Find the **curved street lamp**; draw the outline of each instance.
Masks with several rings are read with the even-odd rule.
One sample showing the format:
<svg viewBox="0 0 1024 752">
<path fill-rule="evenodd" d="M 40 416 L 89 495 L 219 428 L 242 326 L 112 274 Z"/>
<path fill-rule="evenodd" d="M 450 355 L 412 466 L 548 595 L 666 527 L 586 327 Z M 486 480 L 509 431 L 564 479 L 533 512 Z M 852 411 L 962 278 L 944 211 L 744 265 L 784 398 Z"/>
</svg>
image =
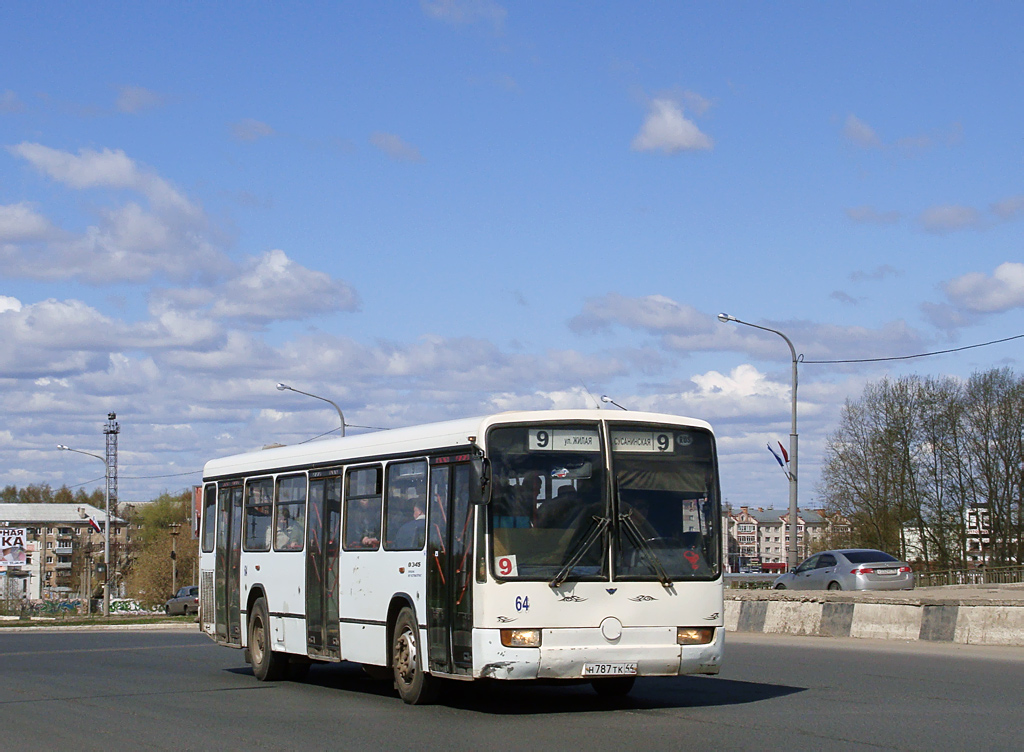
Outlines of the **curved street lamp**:
<svg viewBox="0 0 1024 752">
<path fill-rule="evenodd" d="M 329 399 L 316 395 L 296 389 L 283 383 L 278 383 L 276 386 L 277 390 L 282 391 L 286 390 L 295 392 L 300 394 L 327 402 L 333 406 L 337 410 L 341 425 L 341 436 L 345 437 L 345 429 L 346 423 L 341 409 L 336 403 Z"/>
<path fill-rule="evenodd" d="M 798 517 L 798 444 L 797 419 L 798 357 L 792 342 L 786 335 L 777 330 L 747 322 L 725 313 L 719 313 L 717 319 L 723 323 L 736 323 L 776 334 L 784 339 L 790 349 L 792 361 L 791 429 L 789 454 L 791 469 L 787 474 L 789 481 L 789 501 L 790 545 L 788 551 L 789 567 L 791 571 L 799 562 L 797 539 Z"/>
<path fill-rule="evenodd" d="M 104 568 L 103 591 L 103 617 L 109 617 L 110 609 L 109 576 L 110 552 L 110 541 L 109 537 L 110 525 L 110 513 L 109 509 L 110 493 L 110 468 L 106 459 L 99 455 L 84 451 L 75 449 L 59 443 L 58 449 L 86 455 L 100 460 L 105 465 L 105 513 L 104 536 Z"/>
</svg>

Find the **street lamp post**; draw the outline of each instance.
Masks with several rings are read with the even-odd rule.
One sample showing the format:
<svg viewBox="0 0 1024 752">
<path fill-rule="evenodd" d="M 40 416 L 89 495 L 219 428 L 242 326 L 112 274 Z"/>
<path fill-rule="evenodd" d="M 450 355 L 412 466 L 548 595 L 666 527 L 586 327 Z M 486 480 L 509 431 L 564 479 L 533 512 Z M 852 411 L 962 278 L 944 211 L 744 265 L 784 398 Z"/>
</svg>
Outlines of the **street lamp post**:
<svg viewBox="0 0 1024 752">
<path fill-rule="evenodd" d="M 282 391 L 286 390 L 295 392 L 300 394 L 327 402 L 333 406 L 338 413 L 341 425 L 341 436 L 345 437 L 345 420 L 341 409 L 336 403 L 329 399 L 316 395 L 296 389 L 288 385 L 279 382 L 276 386 L 277 390 Z"/>
<path fill-rule="evenodd" d="M 725 313 L 719 313 L 718 320 L 723 323 L 737 323 L 773 333 L 783 338 L 790 349 L 792 362 L 791 427 L 789 452 L 790 456 L 790 469 L 788 473 L 789 487 L 789 508 L 790 544 L 788 548 L 788 564 L 791 571 L 799 564 L 797 536 L 798 528 L 798 448 L 797 415 L 798 359 L 793 343 L 786 335 L 777 330 L 747 322 Z"/>
<path fill-rule="evenodd" d="M 104 567 L 103 590 L 103 617 L 109 617 L 110 609 L 109 576 L 110 552 L 110 514 L 109 510 L 110 496 L 110 468 L 106 459 L 99 455 L 71 448 L 62 444 L 57 449 L 82 454 L 93 457 L 101 461 L 105 467 L 105 513 L 104 536 Z"/>
</svg>

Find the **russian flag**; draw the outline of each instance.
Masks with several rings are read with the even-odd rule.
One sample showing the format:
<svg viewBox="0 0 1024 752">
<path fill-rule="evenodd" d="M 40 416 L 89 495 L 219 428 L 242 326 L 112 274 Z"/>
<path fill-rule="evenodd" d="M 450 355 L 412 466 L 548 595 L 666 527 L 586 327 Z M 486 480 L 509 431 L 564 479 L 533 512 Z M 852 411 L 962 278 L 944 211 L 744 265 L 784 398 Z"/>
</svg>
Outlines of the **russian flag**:
<svg viewBox="0 0 1024 752">
<path fill-rule="evenodd" d="M 790 460 L 787 452 L 781 442 L 777 442 L 780 450 L 785 461 L 787 465 Z"/>
<path fill-rule="evenodd" d="M 772 447 L 770 443 L 766 445 L 768 449 L 781 467 L 785 467 L 783 460 L 779 455 Z"/>
<path fill-rule="evenodd" d="M 97 521 L 93 517 L 89 516 L 87 519 L 89 524 L 94 530 L 94 531 L 98 533 L 102 532 L 102 529 Z"/>
</svg>

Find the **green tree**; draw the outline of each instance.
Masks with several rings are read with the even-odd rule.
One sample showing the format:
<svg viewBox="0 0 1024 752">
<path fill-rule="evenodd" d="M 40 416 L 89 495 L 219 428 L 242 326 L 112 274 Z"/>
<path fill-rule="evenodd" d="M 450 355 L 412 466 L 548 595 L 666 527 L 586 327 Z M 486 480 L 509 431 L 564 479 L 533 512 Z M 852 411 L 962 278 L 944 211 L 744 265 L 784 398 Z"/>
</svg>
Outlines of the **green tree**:
<svg viewBox="0 0 1024 752">
<path fill-rule="evenodd" d="M 127 591 L 144 605 L 157 607 L 172 595 L 173 567 L 177 567 L 177 587 L 193 584 L 193 576 L 198 564 L 198 541 L 191 537 L 191 514 L 192 492 L 187 490 L 175 495 L 165 492 L 151 502 L 137 506 L 131 521 L 134 529 L 133 538 L 138 538 L 137 544 L 133 541 L 133 561 L 127 577 Z M 170 557 L 174 548 L 175 558 Z M 177 536 L 171 534 L 176 528 Z"/>
</svg>

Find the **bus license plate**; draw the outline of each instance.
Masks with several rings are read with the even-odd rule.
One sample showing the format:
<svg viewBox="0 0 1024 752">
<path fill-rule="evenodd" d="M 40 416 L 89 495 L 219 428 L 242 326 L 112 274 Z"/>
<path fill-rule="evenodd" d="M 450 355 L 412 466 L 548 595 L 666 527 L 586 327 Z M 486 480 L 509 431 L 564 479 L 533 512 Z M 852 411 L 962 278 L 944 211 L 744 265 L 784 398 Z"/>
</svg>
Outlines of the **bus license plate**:
<svg viewBox="0 0 1024 752">
<path fill-rule="evenodd" d="M 583 676 L 604 676 L 637 675 L 637 662 L 631 662 L 629 663 L 610 663 L 584 664 Z"/>
</svg>

